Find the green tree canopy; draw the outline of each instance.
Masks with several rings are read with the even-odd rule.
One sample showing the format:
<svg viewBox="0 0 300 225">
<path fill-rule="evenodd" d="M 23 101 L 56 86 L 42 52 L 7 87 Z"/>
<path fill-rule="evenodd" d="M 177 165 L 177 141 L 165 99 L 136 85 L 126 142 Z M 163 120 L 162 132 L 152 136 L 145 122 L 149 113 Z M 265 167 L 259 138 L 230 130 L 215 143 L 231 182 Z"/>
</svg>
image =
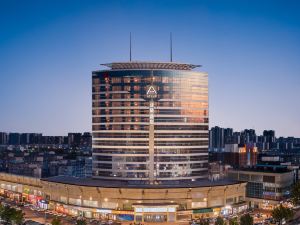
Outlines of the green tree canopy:
<svg viewBox="0 0 300 225">
<path fill-rule="evenodd" d="M 229 225 L 239 225 L 239 223 L 237 217 L 233 218 L 229 220 Z"/>
<path fill-rule="evenodd" d="M 0 202 L 0 218 L 2 214 L 4 209 L 4 207 Z"/>
<path fill-rule="evenodd" d="M 14 224 L 20 225 L 23 224 L 24 220 L 24 212 L 23 214 L 22 210 L 18 210 L 14 209 L 14 211 L 12 215 L 11 220 Z"/>
<path fill-rule="evenodd" d="M 240 217 L 240 225 L 253 225 L 253 218 L 250 214 L 246 214 Z"/>
<path fill-rule="evenodd" d="M 294 205 L 300 205 L 300 182 L 297 182 L 297 183 L 293 185 L 291 192 L 291 199 Z"/>
<path fill-rule="evenodd" d="M 215 225 L 225 225 L 225 223 L 222 217 L 217 217 L 215 223 Z"/>
<path fill-rule="evenodd" d="M 51 222 L 52 225 L 62 225 L 61 220 L 60 218 L 55 217 Z"/>
<path fill-rule="evenodd" d="M 274 209 L 273 209 L 272 213 L 272 217 L 281 224 L 283 220 L 283 219 L 288 220 L 292 219 L 294 214 L 294 213 L 291 209 L 284 207 L 281 203 L 279 206 Z"/>
<path fill-rule="evenodd" d="M 0 208 L 0 215 L 1 219 L 5 221 L 5 224 L 10 224 L 12 223 L 18 225 L 23 224 L 24 216 L 24 212 L 23 214 L 22 210 L 18 210 L 14 208 L 9 206 L 10 205 L 3 206 L 1 203 Z"/>
<path fill-rule="evenodd" d="M 76 221 L 76 225 L 86 225 L 87 224 L 85 220 L 81 219 Z"/>
</svg>

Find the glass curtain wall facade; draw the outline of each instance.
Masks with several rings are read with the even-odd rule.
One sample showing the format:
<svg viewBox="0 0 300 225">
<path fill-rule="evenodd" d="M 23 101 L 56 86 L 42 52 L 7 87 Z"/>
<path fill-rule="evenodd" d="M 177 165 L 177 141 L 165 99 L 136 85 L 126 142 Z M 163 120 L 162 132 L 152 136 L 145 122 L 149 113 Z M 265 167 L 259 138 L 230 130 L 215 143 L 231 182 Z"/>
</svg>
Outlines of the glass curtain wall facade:
<svg viewBox="0 0 300 225">
<path fill-rule="evenodd" d="M 161 69 L 156 65 L 154 70 L 150 68 L 145 69 L 113 69 L 93 72 L 92 76 L 93 120 L 93 177 L 104 179 L 131 180 L 155 182 L 169 180 L 200 179 L 207 178 L 208 170 L 208 77 L 206 73 L 193 71 L 189 69 Z"/>
</svg>

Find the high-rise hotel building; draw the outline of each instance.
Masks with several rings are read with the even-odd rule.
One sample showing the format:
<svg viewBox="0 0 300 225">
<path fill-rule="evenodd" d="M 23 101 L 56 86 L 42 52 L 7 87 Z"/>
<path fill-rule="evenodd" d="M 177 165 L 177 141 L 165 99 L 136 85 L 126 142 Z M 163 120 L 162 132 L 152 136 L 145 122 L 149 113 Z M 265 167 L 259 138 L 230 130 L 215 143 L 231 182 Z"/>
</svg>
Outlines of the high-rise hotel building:
<svg viewBox="0 0 300 225">
<path fill-rule="evenodd" d="M 151 223 L 161 224 L 165 222 L 176 224 L 202 218 L 211 218 L 219 216 L 235 215 L 246 210 L 248 204 L 245 197 L 246 182 L 223 180 L 213 181 L 205 180 L 208 176 L 208 77 L 206 73 L 194 71 L 197 66 L 189 64 L 166 62 L 126 62 L 105 64 L 109 69 L 93 72 L 93 178 L 80 178 L 61 176 L 39 179 L 4 173 L 0 173 L 0 193 L 19 199 L 24 199 L 43 208 L 52 210 L 72 216 L 98 219 L 132 223 Z"/>
<path fill-rule="evenodd" d="M 167 62 L 127 62 L 120 63 L 103 64 L 109 69 L 93 72 L 92 77 L 93 88 L 92 92 L 93 104 L 93 178 L 105 179 L 141 181 L 148 183 L 163 182 L 173 180 L 195 180 L 208 178 L 208 74 L 192 70 L 199 66 L 190 64 Z"/>
</svg>

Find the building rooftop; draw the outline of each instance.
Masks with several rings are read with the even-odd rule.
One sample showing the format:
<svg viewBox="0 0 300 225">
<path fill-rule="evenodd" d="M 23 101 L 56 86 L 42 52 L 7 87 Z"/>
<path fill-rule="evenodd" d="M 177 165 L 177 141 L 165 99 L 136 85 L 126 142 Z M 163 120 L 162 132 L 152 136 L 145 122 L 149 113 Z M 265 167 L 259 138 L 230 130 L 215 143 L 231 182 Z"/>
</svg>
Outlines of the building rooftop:
<svg viewBox="0 0 300 225">
<path fill-rule="evenodd" d="M 195 68 L 200 67 L 200 65 L 189 64 L 185 63 L 165 62 L 146 62 L 132 61 L 130 62 L 116 62 L 104 64 L 100 64 L 107 67 L 108 67 L 113 70 L 123 70 L 142 69 L 159 69 L 178 70 L 191 70 Z"/>
<path fill-rule="evenodd" d="M 286 167 L 288 166 L 276 165 L 271 165 L 259 164 L 254 167 L 249 167 L 235 170 L 238 171 L 243 171 L 256 172 L 273 173 L 287 173 L 292 171 Z"/>
<path fill-rule="evenodd" d="M 172 182 L 157 184 L 148 184 L 144 182 L 117 181 L 97 179 L 87 178 L 80 178 L 64 176 L 57 176 L 53 177 L 40 179 L 43 181 L 59 183 L 73 185 L 85 186 L 94 187 L 99 187 L 122 188 L 152 188 L 156 189 L 165 188 L 188 188 L 205 187 L 218 186 L 231 185 L 243 183 L 239 181 L 225 180 L 212 181 L 208 180 L 194 181 L 182 181 Z"/>
</svg>

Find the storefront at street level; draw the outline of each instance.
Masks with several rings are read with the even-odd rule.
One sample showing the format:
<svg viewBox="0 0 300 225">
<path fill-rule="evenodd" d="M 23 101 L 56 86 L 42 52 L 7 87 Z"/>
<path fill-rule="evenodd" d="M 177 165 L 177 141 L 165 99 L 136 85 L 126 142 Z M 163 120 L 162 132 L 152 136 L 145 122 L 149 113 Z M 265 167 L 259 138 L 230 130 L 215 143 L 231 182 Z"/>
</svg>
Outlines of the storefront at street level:
<svg viewBox="0 0 300 225">
<path fill-rule="evenodd" d="M 176 215 L 178 204 L 133 204 L 135 218 L 133 219 L 137 222 L 175 222 L 176 220 Z"/>
<path fill-rule="evenodd" d="M 68 215 L 99 219 L 110 219 L 120 221 L 153 222 L 171 222 L 186 221 L 193 218 L 210 217 L 215 217 L 225 213 L 230 214 L 234 214 L 246 208 L 245 197 L 245 187 L 246 183 L 242 182 L 221 181 L 215 182 L 204 181 L 189 183 L 178 183 L 174 185 L 144 185 L 126 184 L 120 182 L 64 177 L 55 177 L 42 180 L 14 175 L 0 173 L 0 185 L 5 189 L 11 185 L 18 186 L 15 192 L 26 196 L 26 192 L 31 194 L 36 193 L 36 205 L 40 207 L 45 207 Z"/>
</svg>

